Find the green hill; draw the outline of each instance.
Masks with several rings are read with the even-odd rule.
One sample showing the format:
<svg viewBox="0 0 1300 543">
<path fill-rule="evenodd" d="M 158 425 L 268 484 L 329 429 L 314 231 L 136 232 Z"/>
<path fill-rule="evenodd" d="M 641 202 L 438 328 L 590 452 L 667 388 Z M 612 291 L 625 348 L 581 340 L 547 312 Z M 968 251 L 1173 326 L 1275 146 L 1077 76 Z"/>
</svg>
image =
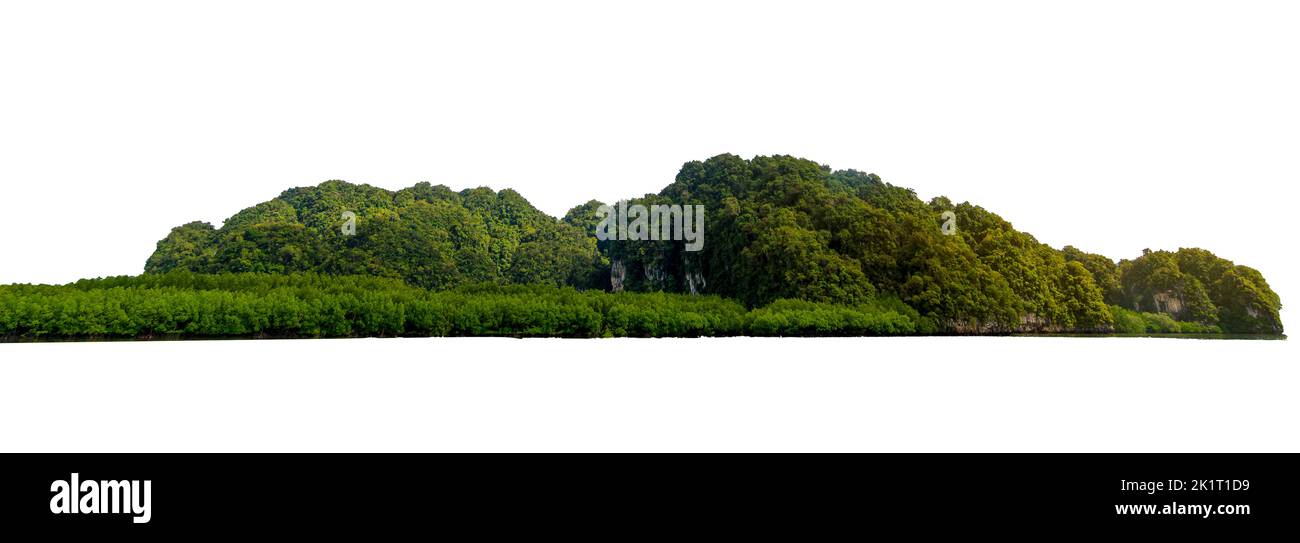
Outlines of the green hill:
<svg viewBox="0 0 1300 543">
<path fill-rule="evenodd" d="M 631 242 L 596 241 L 599 201 L 577 206 L 560 220 L 540 212 L 515 191 L 480 188 L 460 191 L 424 183 L 396 192 L 338 181 L 286 191 L 280 197 L 239 212 L 218 228 L 202 222 L 174 228 L 146 263 L 147 275 L 182 270 L 203 274 L 240 273 L 358 275 L 399 279 L 412 286 L 436 291 L 481 284 L 569 286 L 584 290 L 709 294 L 732 299 L 753 310 L 784 300 L 843 306 L 899 302 L 926 322 L 921 328 L 953 333 L 1219 331 L 1228 333 L 1281 334 L 1280 300 L 1258 271 L 1223 260 L 1204 250 L 1154 251 L 1120 262 L 1070 247 L 1060 250 L 1048 246 L 982 207 L 941 198 L 923 202 L 913 191 L 886 183 L 877 176 L 852 170 L 836 171 L 812 161 L 786 156 L 743 158 L 724 155 L 685 164 L 674 182 L 659 193 L 634 199 L 630 203 L 702 205 L 707 209 L 706 242 L 700 252 L 689 252 L 680 241 Z M 343 232 L 344 212 L 355 213 L 355 236 Z M 944 235 L 944 212 L 951 212 L 955 229 Z"/>
</svg>

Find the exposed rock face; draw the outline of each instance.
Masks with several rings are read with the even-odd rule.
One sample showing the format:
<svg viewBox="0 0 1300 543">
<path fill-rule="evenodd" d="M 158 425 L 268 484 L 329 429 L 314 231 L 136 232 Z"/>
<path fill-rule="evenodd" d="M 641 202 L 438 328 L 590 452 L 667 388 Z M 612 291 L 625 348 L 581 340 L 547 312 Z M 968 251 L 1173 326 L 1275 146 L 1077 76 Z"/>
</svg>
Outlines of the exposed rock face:
<svg viewBox="0 0 1300 543">
<path fill-rule="evenodd" d="M 1185 305 L 1181 294 L 1175 291 L 1170 290 L 1164 292 L 1156 293 L 1153 297 L 1154 308 L 1155 312 L 1167 313 L 1177 319 L 1183 315 L 1185 309 Z"/>
<path fill-rule="evenodd" d="M 639 264 L 632 262 L 633 267 L 629 270 L 629 262 L 624 259 L 616 258 L 611 261 L 610 270 L 610 290 L 614 292 L 635 291 L 669 291 L 673 277 L 661 262 L 655 261 L 646 262 Z"/>
<path fill-rule="evenodd" d="M 647 284 L 653 290 L 662 290 L 668 278 L 667 272 L 656 262 L 647 262 L 644 266 L 644 272 Z"/>
<path fill-rule="evenodd" d="M 705 278 L 702 272 L 696 270 L 686 273 L 686 278 L 688 289 L 690 294 L 695 295 L 701 294 L 707 285 Z"/>
<path fill-rule="evenodd" d="M 1020 316 L 1018 324 L 1008 326 L 1001 324 L 981 321 L 975 322 L 952 320 L 943 323 L 944 329 L 956 334 L 1016 334 L 1045 333 L 1052 334 L 1089 332 L 1106 333 L 1113 332 L 1113 327 L 1107 326 L 1091 328 L 1068 328 L 1033 313 L 1025 313 Z"/>
<path fill-rule="evenodd" d="M 1021 315 L 1020 322 L 1017 332 L 1062 332 L 1063 328 L 1033 313 L 1026 313 Z"/>
<path fill-rule="evenodd" d="M 626 266 L 622 260 L 614 260 L 611 265 L 611 288 L 612 292 L 623 292 L 627 274 Z"/>
<path fill-rule="evenodd" d="M 685 280 L 688 292 L 692 295 L 698 295 L 702 293 L 708 285 L 703 272 L 696 266 L 692 266 L 692 260 L 689 256 L 683 255 L 683 268 L 685 271 Z"/>
<path fill-rule="evenodd" d="M 983 322 L 972 322 L 956 320 L 951 320 L 944 323 L 943 328 L 957 334 L 981 334 L 1008 333 L 1012 331 L 1000 326 L 995 323 Z"/>
</svg>

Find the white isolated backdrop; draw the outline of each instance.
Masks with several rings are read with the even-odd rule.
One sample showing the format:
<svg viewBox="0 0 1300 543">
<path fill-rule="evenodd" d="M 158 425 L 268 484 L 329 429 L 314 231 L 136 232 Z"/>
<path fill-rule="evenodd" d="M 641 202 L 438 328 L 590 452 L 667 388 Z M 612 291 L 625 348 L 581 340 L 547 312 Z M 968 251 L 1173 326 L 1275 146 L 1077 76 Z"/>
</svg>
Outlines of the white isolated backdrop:
<svg viewBox="0 0 1300 543">
<path fill-rule="evenodd" d="M 0 368 L 0 451 L 58 452 L 484 452 L 742 452 L 848 451 L 935 452 L 1296 452 L 1300 438 L 1295 430 L 1297 366 L 1293 342 L 1098 338 L 906 338 L 782 339 L 743 338 L 643 340 L 398 339 L 37 344 L 0 345 L 8 360 Z"/>
<path fill-rule="evenodd" d="M 183 222 L 220 220 L 289 188 L 339 179 L 397 189 L 419 182 L 515 189 L 553 216 L 594 197 L 607 201 L 659 191 L 684 162 L 720 154 L 797 154 L 832 166 L 876 172 L 892 183 L 985 206 L 1054 247 L 1070 244 L 1119 259 L 1152 249 L 1198 246 L 1261 270 L 1286 303 L 1300 303 L 1292 235 L 1295 184 L 1300 180 L 1300 91 L 1298 5 L 1284 2 L 1108 1 L 1086 2 L 769 2 L 765 1 L 555 2 L 237 1 L 200 3 L 129 1 L 0 3 L 0 282 L 62 283 L 85 277 L 139 273 L 157 241 Z M 646 412 L 630 419 L 665 445 L 726 444 L 709 419 L 732 410 L 751 432 L 731 444 L 877 445 L 881 447 L 1078 448 L 1242 447 L 1298 449 L 1295 436 L 1255 433 L 1293 425 L 1298 401 L 1282 399 L 1281 383 L 1296 383 L 1289 343 L 1095 342 L 989 339 L 973 350 L 942 340 L 560 343 L 531 366 L 511 361 L 522 344 L 425 342 L 332 352 L 338 343 L 87 345 L 0 345 L 6 448 L 93 448 L 61 436 L 116 426 L 117 385 L 131 384 L 159 423 L 124 432 L 142 446 L 269 448 L 321 445 L 377 448 L 434 444 L 359 421 L 448 416 L 456 401 L 422 398 L 420 372 L 466 371 L 466 382 L 491 390 L 493 380 L 554 371 L 550 378 L 573 377 L 597 400 L 612 383 L 622 383 L 650 402 L 649 382 L 738 381 L 742 388 L 703 387 L 684 404 L 696 410 Z M 1116 391 L 1133 382 L 1186 410 L 1218 408 L 1200 424 L 1229 440 L 1198 442 L 1126 412 L 1146 405 Z M 833 413 L 846 428 L 866 417 L 890 417 L 881 442 L 818 440 L 802 421 Z M 591 443 L 586 419 L 570 417 L 575 434 L 514 434 L 504 419 L 466 408 L 462 415 L 505 432 L 498 443 Z M 987 374 L 990 395 L 937 394 L 951 368 L 902 360 L 960 360 L 959 375 Z M 961 432 L 936 417 L 991 414 L 985 433 Z M 1017 399 L 1065 424 L 1037 440 L 1050 421 L 1011 416 Z M 869 377 L 879 400 L 849 400 L 849 386 Z M 887 398 L 929 399 L 935 412 L 890 407 Z M 726 345 L 727 361 L 709 361 L 703 345 Z M 542 379 L 540 383 L 582 399 L 581 390 Z M 653 359 L 635 357 L 638 349 L 672 350 Z M 291 419 L 307 423 L 284 435 L 275 430 Z M 545 389 L 519 399 L 545 406 Z M 39 408 L 41 393 L 66 399 Z M 1044 394 L 1043 383 L 1056 383 L 1066 394 Z M 69 380 L 79 394 L 62 394 L 58 384 Z M 1176 360 L 1189 360 L 1184 373 L 1170 374 Z M 105 448 L 129 447 L 105 434 Z M 785 416 L 776 406 L 804 406 Z M 1162 378 L 1183 386 L 1161 390 Z M 586 371 L 605 362 L 610 373 Z"/>
</svg>

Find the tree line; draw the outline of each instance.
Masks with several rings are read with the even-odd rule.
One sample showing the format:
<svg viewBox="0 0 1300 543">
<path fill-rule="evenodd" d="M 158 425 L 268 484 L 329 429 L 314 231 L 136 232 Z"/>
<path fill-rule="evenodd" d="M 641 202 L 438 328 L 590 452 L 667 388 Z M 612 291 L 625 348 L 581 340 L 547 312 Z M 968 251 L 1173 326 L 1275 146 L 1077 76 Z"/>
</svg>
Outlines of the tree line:
<svg viewBox="0 0 1300 543">
<path fill-rule="evenodd" d="M 882 296 L 854 305 L 781 299 L 755 309 L 717 295 L 698 296 L 659 292 L 614 293 L 557 286 L 478 284 L 437 291 L 412 286 L 401 280 L 368 276 L 335 276 L 311 273 L 275 274 L 253 273 L 196 274 L 182 269 L 162 274 L 83 280 L 67 285 L 0 285 L 0 337 L 6 340 L 204 338 L 308 338 L 469 336 L 598 338 L 603 337 L 798 336 L 876 336 L 944 333 L 942 326 L 896 298 Z M 1218 326 L 1175 320 L 1164 313 L 1138 312 L 1109 305 L 1116 332 L 1131 334 L 1220 334 Z"/>
<path fill-rule="evenodd" d="M 757 335 L 887 335 L 932 332 L 935 327 L 900 302 L 879 301 L 854 307 L 785 300 L 752 311 L 735 301 L 716 296 L 695 296 L 666 293 L 613 293 L 556 286 L 479 284 L 438 291 L 411 286 L 400 280 L 365 276 L 333 276 L 310 273 L 280 274 L 241 273 L 199 274 L 181 270 L 166 273 L 79 281 L 69 285 L 0 285 L 0 336 L 9 339 L 92 339 L 264 337 L 317 338 L 411 336 L 597 337 L 681 337 Z"/>
<path fill-rule="evenodd" d="M 853 170 L 836 170 L 809 160 L 786 156 L 744 158 L 722 155 L 685 164 L 672 184 L 658 193 L 632 199 L 629 204 L 700 205 L 706 209 L 707 242 L 700 252 L 685 251 L 681 241 L 624 242 L 595 239 L 601 201 L 576 206 L 560 220 L 544 214 L 514 191 L 481 188 L 458 191 L 423 183 L 396 192 L 338 181 L 286 191 L 277 198 L 236 213 L 219 228 L 202 222 L 179 226 L 163 239 L 145 266 L 147 275 L 182 270 L 208 274 L 237 273 L 360 275 L 396 279 L 423 289 L 452 290 L 469 285 L 545 285 L 586 290 L 709 294 L 737 301 L 750 311 L 784 299 L 851 307 L 895 299 L 944 332 L 1109 332 L 1124 329 L 1112 306 L 1233 333 L 1282 334 L 1281 301 L 1257 270 L 1227 261 L 1203 250 L 1149 251 L 1134 259 L 1117 261 L 1071 247 L 1051 248 L 981 206 L 940 197 L 923 202 L 914 191 L 884 182 L 879 176 Z M 356 217 L 355 236 L 339 229 L 344 211 Z M 940 228 L 944 214 L 955 217 L 953 233 Z"/>
</svg>

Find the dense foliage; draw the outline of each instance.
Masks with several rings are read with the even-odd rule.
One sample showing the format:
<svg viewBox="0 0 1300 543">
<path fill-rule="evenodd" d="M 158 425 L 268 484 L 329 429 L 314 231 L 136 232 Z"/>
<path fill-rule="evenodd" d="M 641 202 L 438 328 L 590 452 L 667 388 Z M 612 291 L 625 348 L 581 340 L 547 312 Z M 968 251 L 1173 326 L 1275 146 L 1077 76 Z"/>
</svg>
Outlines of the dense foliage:
<svg viewBox="0 0 1300 543">
<path fill-rule="evenodd" d="M 1178 321 L 1166 313 L 1142 312 L 1131 311 L 1118 306 L 1109 306 L 1114 320 L 1116 333 L 1127 334 L 1222 334 L 1222 330 L 1217 325 L 1183 321 Z"/>
<path fill-rule="evenodd" d="M 566 286 L 585 290 L 709 294 L 736 301 L 748 309 L 764 308 L 782 299 L 836 307 L 798 310 L 847 324 L 831 328 L 848 329 L 865 323 L 842 308 L 896 306 L 916 315 L 909 320 L 943 332 L 974 333 L 1025 332 L 1105 332 L 1136 329 L 1130 314 L 1119 323 L 1115 307 L 1141 314 L 1162 314 L 1187 326 L 1234 333 L 1281 334 L 1280 301 L 1258 271 L 1226 261 L 1204 250 L 1150 251 L 1135 259 L 1118 262 L 1071 247 L 1054 250 L 985 208 L 940 197 L 925 203 L 912 191 L 883 182 L 878 176 L 852 170 L 836 171 L 812 161 L 786 156 L 744 158 L 722 155 L 685 164 L 674 182 L 659 193 L 631 200 L 631 204 L 703 205 L 707 211 L 704 250 L 690 253 L 681 241 L 625 242 L 595 240 L 601 202 L 593 201 L 574 208 L 561 220 L 545 215 L 512 190 L 471 189 L 458 192 L 424 183 L 396 192 L 338 181 L 286 191 L 278 198 L 240 212 L 217 228 L 201 222 L 175 228 L 145 265 L 148 275 L 180 270 L 204 273 L 246 272 L 357 275 L 398 279 L 412 286 L 439 291 L 477 284 Z M 816 333 L 816 326 L 769 320 L 763 329 Z M 355 236 L 342 230 L 344 212 L 356 214 Z M 945 214 L 951 214 L 953 230 L 942 229 Z M 875 322 L 872 331 L 889 327 Z"/>
<path fill-rule="evenodd" d="M 282 273 L 311 272 L 338 275 L 367 275 L 402 279 L 413 285 L 428 288 L 446 288 L 483 282 L 570 285 L 585 288 L 599 285 L 600 258 L 592 235 L 540 212 L 514 191 L 479 188 L 459 192 L 425 183 L 394 193 L 367 185 L 331 181 L 315 187 L 293 189 L 272 200 L 237 213 L 218 230 L 206 223 L 192 223 L 173 229 L 146 263 L 145 273 L 160 273 L 180 269 L 203 273 L 240 272 Z M 355 214 L 354 236 L 344 231 L 345 213 Z"/>
<path fill-rule="evenodd" d="M 1241 334 L 1283 334 L 1283 328 L 1279 314 L 1281 302 L 1258 271 L 1218 257 L 1203 249 L 1180 249 L 1175 252 L 1146 250 L 1139 258 L 1116 263 L 1102 256 L 1089 254 L 1067 246 L 1066 257 L 1085 266 L 1098 284 L 1103 286 L 1106 302 L 1136 312 L 1159 315 L 1188 323 L 1195 323 L 1208 329 Z M 1117 321 L 1117 328 L 1124 329 Z"/>
<path fill-rule="evenodd" d="M 612 244 L 602 252 L 628 272 L 623 282 L 629 289 L 683 291 L 688 284 L 708 285 L 706 290 L 756 306 L 784 298 L 830 303 L 861 303 L 881 294 L 894 296 L 951 332 L 1050 331 L 1107 331 L 1113 322 L 1100 289 L 1086 269 L 991 213 L 970 204 L 954 205 L 943 197 L 924 203 L 912 191 L 885 183 L 877 176 L 854 171 L 833 171 L 814 162 L 790 157 L 759 157 L 748 161 L 729 154 L 687 164 L 664 192 L 635 201 L 648 204 L 666 201 L 705 205 L 710 211 L 707 243 L 701 255 L 687 254 L 679 244 Z M 957 235 L 944 235 L 939 224 L 944 211 L 956 214 Z"/>
<path fill-rule="evenodd" d="M 913 191 L 883 182 L 878 176 L 851 170 L 837 171 L 810 161 L 787 156 L 744 158 L 723 154 L 706 161 L 686 163 L 674 183 L 658 194 L 633 201 L 649 205 L 662 202 L 705 205 L 709 209 L 708 242 L 701 254 L 686 253 L 680 243 L 602 244 L 601 248 L 628 290 L 705 291 L 737 299 L 752 307 L 784 298 L 830 303 L 861 303 L 880 295 L 895 297 L 950 332 L 1108 332 L 1118 329 L 1113 305 L 1140 312 L 1165 314 L 1183 330 L 1221 330 L 1234 333 L 1281 334 L 1280 302 L 1258 271 L 1237 265 L 1195 248 L 1172 253 L 1152 253 L 1120 263 L 1070 247 L 1058 251 L 1015 229 L 1001 217 L 971 203 L 954 204 L 943 196 L 924 203 Z M 567 221 L 590 228 L 589 204 L 570 213 Z M 953 214 L 955 228 L 946 236 L 941 224 L 945 211 Z"/>
<path fill-rule="evenodd" d="M 718 297 L 659 293 L 615 293 L 540 285 L 472 285 L 444 291 L 430 291 L 387 278 L 301 274 L 195 274 L 182 270 L 164 274 L 85 280 L 66 286 L 0 285 L 0 339 L 199 337 L 355 337 L 388 336 L 634 337 L 678 337 L 756 335 L 888 335 L 933 332 L 934 326 L 900 302 L 884 299 L 857 306 L 837 306 L 798 301 L 781 301 L 750 311 L 737 302 Z"/>
</svg>

